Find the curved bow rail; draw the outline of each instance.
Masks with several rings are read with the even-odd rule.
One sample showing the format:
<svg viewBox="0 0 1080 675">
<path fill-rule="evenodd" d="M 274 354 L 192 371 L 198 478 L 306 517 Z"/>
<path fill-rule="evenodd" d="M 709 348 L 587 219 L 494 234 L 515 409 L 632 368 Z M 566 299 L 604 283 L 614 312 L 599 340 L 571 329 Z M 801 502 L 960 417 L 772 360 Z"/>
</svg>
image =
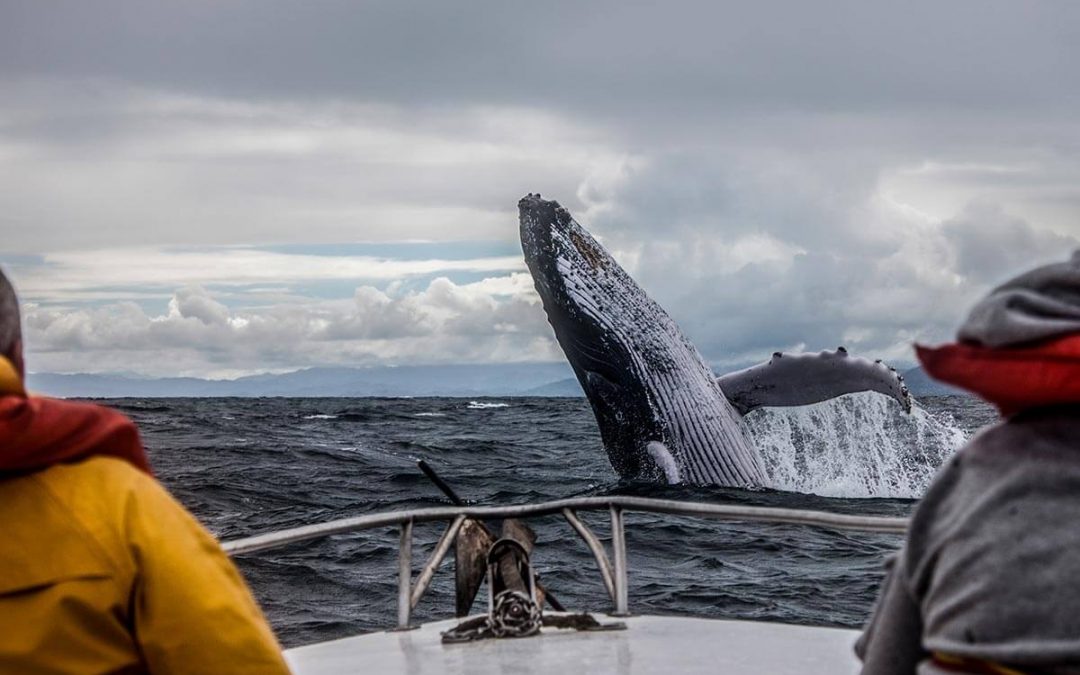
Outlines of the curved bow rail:
<svg viewBox="0 0 1080 675">
<path fill-rule="evenodd" d="M 627 571 L 623 513 L 628 511 L 699 517 L 731 522 L 755 522 L 804 525 L 840 530 L 903 534 L 909 521 L 903 518 L 847 515 L 821 511 L 688 502 L 627 496 L 571 498 L 527 505 L 482 507 L 478 506 L 424 508 L 372 514 L 283 530 L 226 542 L 222 546 L 231 556 L 253 553 L 330 536 L 395 525 L 400 527 L 398 616 L 397 629 L 408 630 L 411 612 L 427 590 L 435 573 L 448 552 L 465 520 L 470 518 L 480 520 L 562 515 L 593 553 L 605 587 L 614 605 L 614 615 L 628 615 Z M 414 522 L 450 522 L 414 584 L 412 578 L 412 531 Z M 613 564 L 603 544 L 587 525 L 577 517 L 577 511 L 609 511 Z"/>
</svg>

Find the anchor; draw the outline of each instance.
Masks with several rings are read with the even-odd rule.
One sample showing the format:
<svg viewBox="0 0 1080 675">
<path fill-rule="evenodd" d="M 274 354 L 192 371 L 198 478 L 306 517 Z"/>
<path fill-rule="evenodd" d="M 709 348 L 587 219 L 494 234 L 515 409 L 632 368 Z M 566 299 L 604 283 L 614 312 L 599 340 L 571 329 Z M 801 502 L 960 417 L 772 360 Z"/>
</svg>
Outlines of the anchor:
<svg viewBox="0 0 1080 675">
<path fill-rule="evenodd" d="M 602 624 L 586 613 L 554 615 L 543 615 L 545 603 L 557 612 L 566 612 L 564 606 L 542 585 L 530 559 L 537 540 L 535 532 L 521 520 L 509 518 L 503 521 L 499 538 L 485 523 L 472 519 L 465 520 L 455 540 L 456 588 L 456 615 L 460 618 L 468 615 L 481 586 L 486 580 L 488 590 L 487 615 L 467 620 L 441 635 L 444 643 L 464 642 L 488 638 L 513 638 L 537 635 L 543 626 L 584 630 L 618 630 L 626 628 L 624 623 Z M 418 467 L 456 506 L 464 506 L 465 502 L 456 493 L 424 460 L 418 460 Z"/>
</svg>

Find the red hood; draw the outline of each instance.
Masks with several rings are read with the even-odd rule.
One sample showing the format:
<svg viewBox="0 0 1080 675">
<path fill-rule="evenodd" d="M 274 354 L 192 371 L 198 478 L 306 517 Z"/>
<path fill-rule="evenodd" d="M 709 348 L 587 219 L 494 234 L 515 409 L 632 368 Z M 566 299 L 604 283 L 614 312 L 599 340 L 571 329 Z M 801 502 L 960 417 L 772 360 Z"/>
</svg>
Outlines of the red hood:
<svg viewBox="0 0 1080 675">
<path fill-rule="evenodd" d="M 98 405 L 14 394 L 0 396 L 0 474 L 34 471 L 59 463 L 75 462 L 93 456 L 109 456 L 125 460 L 148 474 L 152 473 L 136 427 L 132 421 L 118 412 Z"/>
<path fill-rule="evenodd" d="M 1005 416 L 1026 409 L 1061 404 L 1080 403 L 1080 333 L 1045 341 L 1024 347 L 1008 347 L 992 348 L 963 343 L 949 344 L 934 348 L 916 345 L 918 358 L 926 372 L 933 378 L 968 390 L 997 406 Z"/>
</svg>

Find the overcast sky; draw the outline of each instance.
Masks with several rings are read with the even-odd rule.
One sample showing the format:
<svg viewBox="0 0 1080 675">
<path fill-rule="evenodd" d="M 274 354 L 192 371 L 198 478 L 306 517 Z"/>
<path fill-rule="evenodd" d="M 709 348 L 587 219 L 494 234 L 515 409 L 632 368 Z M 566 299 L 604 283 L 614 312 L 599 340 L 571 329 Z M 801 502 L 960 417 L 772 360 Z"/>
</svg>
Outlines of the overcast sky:
<svg viewBox="0 0 1080 675">
<path fill-rule="evenodd" d="M 311 366 L 561 360 L 524 266 L 517 240 L 516 201 L 529 191 L 560 200 L 680 323 L 708 359 L 722 368 L 765 359 L 772 351 L 835 348 L 909 364 L 912 342 L 947 340 L 970 302 L 1016 270 L 1065 257 L 1080 240 L 1080 5 L 1068 2 L 550 2 L 273 2 L 266 1 L 46 2 L 0 1 L 0 262 L 22 292 L 29 369 L 37 372 L 105 372 L 222 377 Z"/>
</svg>

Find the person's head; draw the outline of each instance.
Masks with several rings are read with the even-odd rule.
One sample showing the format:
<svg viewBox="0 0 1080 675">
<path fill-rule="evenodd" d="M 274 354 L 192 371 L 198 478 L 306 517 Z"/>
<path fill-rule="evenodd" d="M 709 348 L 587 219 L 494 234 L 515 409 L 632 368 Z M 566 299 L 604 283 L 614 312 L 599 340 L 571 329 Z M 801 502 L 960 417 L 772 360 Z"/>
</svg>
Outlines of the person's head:
<svg viewBox="0 0 1080 675">
<path fill-rule="evenodd" d="M 21 377 L 24 375 L 24 367 L 20 315 L 17 298 L 14 288 L 1 269 L 0 271 L 0 354 L 10 360 Z"/>
<path fill-rule="evenodd" d="M 1080 250 L 1068 261 L 1039 267 L 1018 276 L 995 288 L 973 308 L 959 329 L 957 342 L 936 347 L 916 345 L 917 355 L 924 369 L 931 377 L 975 393 L 996 406 L 1006 415 L 1041 407 L 1064 405 L 1080 405 Z"/>
</svg>

